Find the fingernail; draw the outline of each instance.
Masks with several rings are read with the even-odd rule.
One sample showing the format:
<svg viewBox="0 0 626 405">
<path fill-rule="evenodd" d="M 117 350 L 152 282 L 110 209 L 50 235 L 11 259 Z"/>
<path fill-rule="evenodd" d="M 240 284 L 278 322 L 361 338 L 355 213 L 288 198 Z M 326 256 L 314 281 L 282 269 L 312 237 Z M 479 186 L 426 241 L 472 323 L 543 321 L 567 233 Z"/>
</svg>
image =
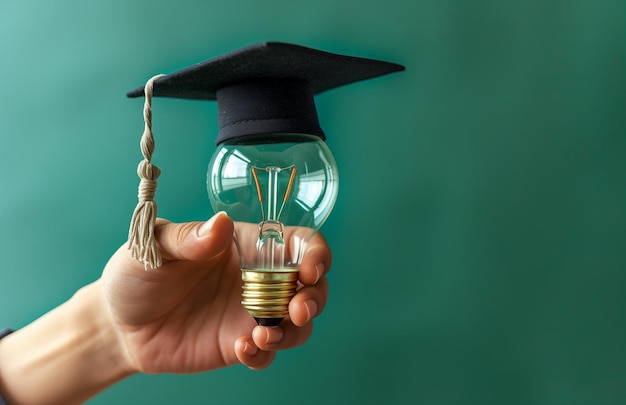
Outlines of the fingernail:
<svg viewBox="0 0 626 405">
<path fill-rule="evenodd" d="M 273 328 L 266 328 L 266 344 L 270 344 L 277 343 L 282 340 L 283 334 L 283 332 L 281 328 L 277 327 Z"/>
<path fill-rule="evenodd" d="M 226 215 L 226 213 L 222 211 L 221 211 L 217 213 L 207 221 L 200 226 L 197 231 L 197 236 L 199 237 L 203 237 L 208 236 L 218 216 L 222 215 Z"/>
<path fill-rule="evenodd" d="M 325 269 L 325 267 L 324 263 L 319 263 L 315 266 L 316 272 L 316 279 L 314 283 L 315 284 L 316 284 L 324 273 Z"/>
<path fill-rule="evenodd" d="M 252 357 L 253 356 L 257 354 L 258 350 L 258 348 L 254 345 L 250 344 L 246 342 L 245 344 L 244 342 L 244 346 L 243 350 L 245 354 Z"/>
<path fill-rule="evenodd" d="M 311 299 L 309 299 L 304 302 L 304 305 L 307 311 L 307 317 L 306 322 L 310 321 L 313 317 L 315 317 L 317 313 L 318 306 L 315 300 Z"/>
</svg>

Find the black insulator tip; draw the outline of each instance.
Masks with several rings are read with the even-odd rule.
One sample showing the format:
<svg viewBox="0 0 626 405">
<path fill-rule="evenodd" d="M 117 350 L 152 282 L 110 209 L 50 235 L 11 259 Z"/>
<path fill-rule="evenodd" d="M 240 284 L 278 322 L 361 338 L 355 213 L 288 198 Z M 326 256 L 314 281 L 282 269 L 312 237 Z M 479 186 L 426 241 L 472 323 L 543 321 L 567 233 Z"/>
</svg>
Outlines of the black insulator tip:
<svg viewBox="0 0 626 405">
<path fill-rule="evenodd" d="M 254 318 L 257 322 L 257 324 L 261 326 L 274 327 L 278 326 L 281 322 L 283 318 L 262 318 L 254 317 Z"/>
</svg>

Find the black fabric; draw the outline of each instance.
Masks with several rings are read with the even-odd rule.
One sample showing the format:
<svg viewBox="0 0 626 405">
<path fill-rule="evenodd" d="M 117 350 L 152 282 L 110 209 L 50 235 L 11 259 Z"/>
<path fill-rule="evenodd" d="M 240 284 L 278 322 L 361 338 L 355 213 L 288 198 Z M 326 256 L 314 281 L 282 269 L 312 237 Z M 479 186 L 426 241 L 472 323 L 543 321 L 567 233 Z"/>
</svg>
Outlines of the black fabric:
<svg viewBox="0 0 626 405">
<path fill-rule="evenodd" d="M 4 337 L 13 332 L 13 330 L 11 329 L 6 328 L 0 330 L 0 339 L 4 338 Z M 0 405 L 8 405 L 5 399 L 3 397 L 1 392 L 0 394 Z"/>
<path fill-rule="evenodd" d="M 376 60 L 336 54 L 292 44 L 277 42 L 264 42 L 240 49 L 222 56 L 199 63 L 164 76 L 154 82 L 153 96 L 194 99 L 216 100 L 217 90 L 231 84 L 252 79 L 281 78 L 302 79 L 308 81 L 314 94 L 318 94 L 329 89 L 403 70 L 403 66 L 397 64 Z M 128 93 L 129 98 L 143 96 L 144 90 L 143 86 Z"/>
<path fill-rule="evenodd" d="M 403 66 L 383 61 L 335 54 L 287 43 L 265 42 L 248 47 L 186 68 L 161 77 L 154 82 L 153 96 L 208 100 L 217 100 L 221 127 L 217 143 L 238 137 L 272 132 L 306 134 L 324 137 L 319 125 L 313 99 L 313 95 L 333 88 L 403 70 Z M 128 93 L 129 98 L 144 96 L 144 88 L 140 87 Z M 263 112 L 261 119 L 254 115 Z M 246 90 L 246 85 L 253 88 Z M 253 116 L 245 116 L 250 112 Z M 238 97 L 233 95 L 240 92 Z"/>
<path fill-rule="evenodd" d="M 3 329 L 0 329 L 0 339 L 4 338 L 6 336 L 14 331 L 14 330 L 7 328 Z"/>
<path fill-rule="evenodd" d="M 218 143 L 244 135 L 277 133 L 309 134 L 325 139 L 324 133 L 319 125 L 312 93 L 308 82 L 302 80 L 286 79 L 270 79 L 254 82 L 245 82 L 223 88 L 218 91 L 218 119 L 220 131 L 217 139 Z M 242 102 L 242 100 L 253 100 L 256 102 Z"/>
</svg>

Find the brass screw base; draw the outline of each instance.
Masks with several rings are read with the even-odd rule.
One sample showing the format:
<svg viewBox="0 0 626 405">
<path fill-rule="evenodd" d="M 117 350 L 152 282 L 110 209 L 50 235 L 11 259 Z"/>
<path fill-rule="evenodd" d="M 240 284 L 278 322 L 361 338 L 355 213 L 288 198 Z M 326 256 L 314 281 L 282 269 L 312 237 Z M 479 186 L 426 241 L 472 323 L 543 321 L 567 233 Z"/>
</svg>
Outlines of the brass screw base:
<svg viewBox="0 0 626 405">
<path fill-rule="evenodd" d="M 288 306 L 291 299 L 295 294 L 297 287 L 298 273 L 296 269 L 290 270 L 276 271 L 250 270 L 242 269 L 242 278 L 244 282 L 243 286 L 242 303 L 251 316 L 256 318 L 259 324 L 263 324 L 261 320 L 266 319 L 280 320 L 288 315 Z"/>
</svg>

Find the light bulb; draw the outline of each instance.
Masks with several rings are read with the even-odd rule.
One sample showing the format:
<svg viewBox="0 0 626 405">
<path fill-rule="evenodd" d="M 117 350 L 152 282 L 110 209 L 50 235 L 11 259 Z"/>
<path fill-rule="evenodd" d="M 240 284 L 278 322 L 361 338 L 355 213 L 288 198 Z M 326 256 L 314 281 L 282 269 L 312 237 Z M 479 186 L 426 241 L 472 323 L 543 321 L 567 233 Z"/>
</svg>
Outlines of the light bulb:
<svg viewBox="0 0 626 405">
<path fill-rule="evenodd" d="M 401 65 L 377 60 L 331 53 L 287 43 L 265 42 L 241 49 L 150 80 L 147 85 L 129 92 L 130 97 L 146 96 L 144 111 L 146 141 L 141 144 L 145 159 L 141 163 L 143 184 L 138 208 L 131 224 L 131 240 L 136 242 L 136 256 L 151 267 L 159 267 L 160 259 L 154 236 L 155 205 L 151 198 L 159 171 L 152 168 L 150 160 L 154 144 L 151 134 L 150 97 L 155 96 L 217 101 L 219 131 L 216 140 L 217 147 L 209 166 L 207 180 L 210 201 L 215 211 L 225 211 L 234 220 L 239 222 L 234 235 L 240 258 L 243 282 L 242 304 L 261 325 L 276 326 L 288 313 L 288 306 L 298 287 L 298 271 L 309 242 L 330 214 L 337 197 L 338 179 L 334 158 L 324 142 L 325 136 L 319 124 L 314 96 L 325 91 L 353 83 L 404 70 Z"/>
<path fill-rule="evenodd" d="M 273 134 L 260 137 L 247 137 L 223 142 L 217 147 L 209 164 L 207 182 L 209 198 L 214 211 L 225 211 L 233 220 L 243 223 L 236 227 L 234 238 L 238 250 L 243 281 L 242 304 L 257 321 L 258 325 L 277 326 L 288 313 L 288 306 L 297 289 L 298 271 L 309 241 L 320 228 L 331 212 L 335 203 L 338 191 L 338 175 L 335 161 L 327 145 L 317 136 L 294 134 Z"/>
</svg>

